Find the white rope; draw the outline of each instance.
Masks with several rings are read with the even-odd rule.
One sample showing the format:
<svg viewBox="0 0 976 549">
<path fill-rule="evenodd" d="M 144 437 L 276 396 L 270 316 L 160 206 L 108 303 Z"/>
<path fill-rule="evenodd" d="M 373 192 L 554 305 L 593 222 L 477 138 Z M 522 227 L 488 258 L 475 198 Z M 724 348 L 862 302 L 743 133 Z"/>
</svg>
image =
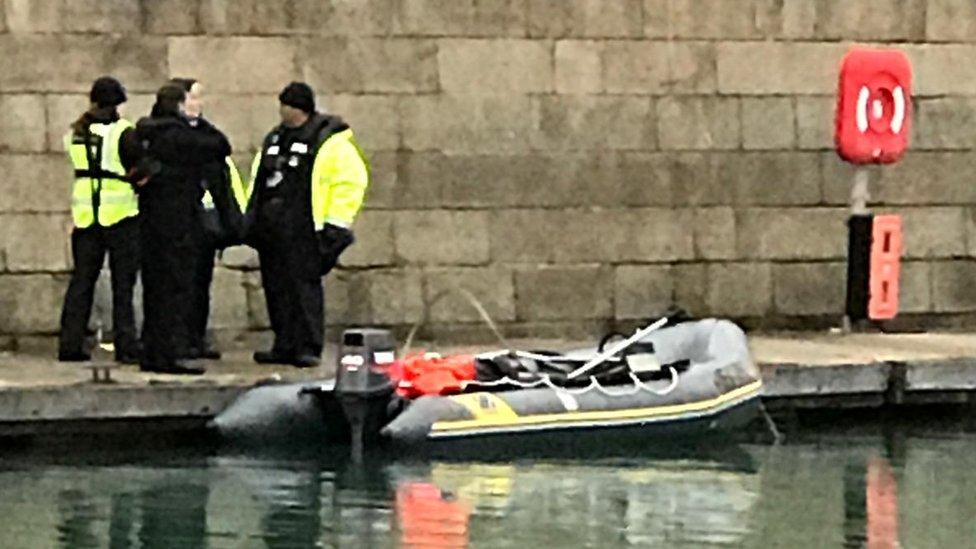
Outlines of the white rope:
<svg viewBox="0 0 976 549">
<path fill-rule="evenodd" d="M 633 384 L 632 388 L 621 390 L 612 390 L 600 384 L 595 377 L 590 377 L 590 382 L 586 387 L 572 389 L 554 384 L 549 375 L 544 375 L 532 382 L 525 382 L 513 379 L 507 376 L 493 381 L 480 381 L 476 380 L 462 381 L 461 385 L 462 391 L 470 386 L 486 387 L 513 386 L 523 389 L 528 389 L 545 386 L 557 392 L 567 393 L 576 396 L 595 390 L 609 397 L 630 396 L 642 391 L 662 396 L 669 394 L 678 386 L 678 372 L 672 367 L 668 367 L 671 377 L 669 385 L 663 390 L 657 390 L 644 383 L 630 371 L 629 376 Z"/>
</svg>

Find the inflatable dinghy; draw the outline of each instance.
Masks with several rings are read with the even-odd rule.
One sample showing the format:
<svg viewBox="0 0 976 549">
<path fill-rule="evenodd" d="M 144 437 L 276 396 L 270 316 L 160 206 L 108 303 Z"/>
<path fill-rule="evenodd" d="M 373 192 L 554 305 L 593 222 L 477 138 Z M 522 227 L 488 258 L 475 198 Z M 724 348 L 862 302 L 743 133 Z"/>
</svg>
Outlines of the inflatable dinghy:
<svg viewBox="0 0 976 549">
<path fill-rule="evenodd" d="M 395 363 L 395 347 L 389 333 L 382 330 L 351 330 L 344 333 L 336 380 L 260 387 L 245 393 L 214 420 L 213 425 L 226 440 L 266 444 L 271 440 L 311 440 L 326 444 L 350 443 L 357 449 L 374 445 L 422 448 L 454 443 L 524 448 L 539 440 L 576 440 L 582 435 L 598 435 L 599 440 L 624 434 L 672 438 L 709 436 L 734 431 L 751 421 L 758 414 L 762 384 L 759 371 L 752 360 L 744 333 L 730 321 L 711 319 L 668 325 L 665 318 L 619 343 L 564 353 L 501 351 L 476 355 L 477 377 L 459 382 L 460 393 L 431 395 L 408 399 L 401 397 L 391 368 Z"/>
</svg>

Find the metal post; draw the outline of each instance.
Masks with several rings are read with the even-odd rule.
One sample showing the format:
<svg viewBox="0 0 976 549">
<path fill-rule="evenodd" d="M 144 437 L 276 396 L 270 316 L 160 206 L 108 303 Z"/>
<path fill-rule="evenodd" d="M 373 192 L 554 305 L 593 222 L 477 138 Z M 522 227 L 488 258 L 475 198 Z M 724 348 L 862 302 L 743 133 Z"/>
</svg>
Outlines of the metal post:
<svg viewBox="0 0 976 549">
<path fill-rule="evenodd" d="M 851 216 L 866 215 L 869 213 L 867 205 L 870 199 L 869 178 L 869 172 L 867 168 L 863 166 L 857 166 L 855 171 L 850 198 Z M 842 320 L 842 331 L 849 334 L 852 330 L 852 320 L 846 313 Z"/>
</svg>

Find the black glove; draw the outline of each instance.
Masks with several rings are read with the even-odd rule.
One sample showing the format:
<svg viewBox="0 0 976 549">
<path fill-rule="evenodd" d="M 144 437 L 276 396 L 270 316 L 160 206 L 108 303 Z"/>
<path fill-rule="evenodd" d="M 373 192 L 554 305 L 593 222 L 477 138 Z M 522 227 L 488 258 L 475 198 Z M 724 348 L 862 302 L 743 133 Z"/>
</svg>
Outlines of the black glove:
<svg viewBox="0 0 976 549">
<path fill-rule="evenodd" d="M 324 276 L 334 268 L 344 250 L 354 243 L 355 239 L 351 230 L 330 224 L 326 224 L 322 230 L 317 233 L 318 242 L 321 259 L 321 274 Z"/>
</svg>

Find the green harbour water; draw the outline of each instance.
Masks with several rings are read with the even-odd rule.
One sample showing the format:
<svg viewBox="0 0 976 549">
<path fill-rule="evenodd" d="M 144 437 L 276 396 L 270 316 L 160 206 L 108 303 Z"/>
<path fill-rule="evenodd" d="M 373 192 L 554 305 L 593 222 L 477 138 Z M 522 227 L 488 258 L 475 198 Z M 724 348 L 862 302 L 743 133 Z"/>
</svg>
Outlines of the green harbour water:
<svg viewBox="0 0 976 549">
<path fill-rule="evenodd" d="M 0 457 L 0 548 L 219 547 L 472 547 L 497 548 L 592 547 L 866 547 L 955 548 L 976 547 L 976 432 L 963 425 L 919 418 L 907 425 L 886 423 L 849 429 L 827 426 L 797 431 L 784 444 L 746 443 L 661 452 L 648 440 L 647 450 L 556 460 L 520 457 L 501 461 L 384 458 L 355 464 L 338 453 L 307 452 L 245 453 L 194 447 L 166 450 L 62 447 L 38 451 L 3 450 Z"/>
</svg>

